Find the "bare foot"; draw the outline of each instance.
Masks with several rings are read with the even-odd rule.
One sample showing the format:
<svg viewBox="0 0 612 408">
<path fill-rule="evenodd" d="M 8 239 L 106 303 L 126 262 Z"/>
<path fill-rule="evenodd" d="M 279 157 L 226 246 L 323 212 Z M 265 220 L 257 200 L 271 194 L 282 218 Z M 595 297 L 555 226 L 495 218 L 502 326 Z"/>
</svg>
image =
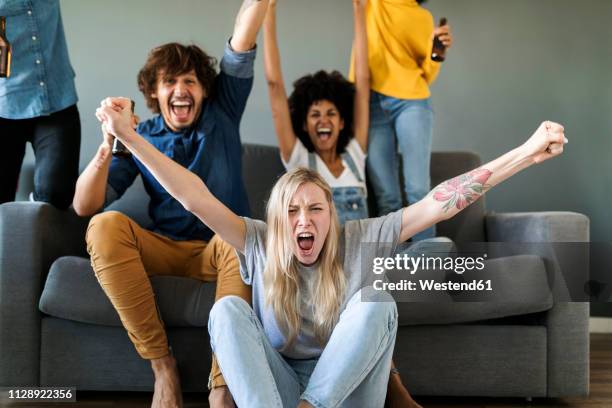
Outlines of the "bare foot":
<svg viewBox="0 0 612 408">
<path fill-rule="evenodd" d="M 209 404 L 210 408 L 236 408 L 236 406 L 228 387 L 226 386 L 220 386 L 210 390 L 209 397 Z"/>
<path fill-rule="evenodd" d="M 392 408 L 423 408 L 422 406 L 414 401 L 408 391 L 403 384 L 398 373 L 393 373 L 390 375 L 387 393 L 387 398 L 385 407 Z"/>
<path fill-rule="evenodd" d="M 183 408 L 183 402 L 176 360 L 170 355 L 157 359 L 151 360 L 152 367 L 155 377 L 154 393 L 151 408 Z"/>
</svg>

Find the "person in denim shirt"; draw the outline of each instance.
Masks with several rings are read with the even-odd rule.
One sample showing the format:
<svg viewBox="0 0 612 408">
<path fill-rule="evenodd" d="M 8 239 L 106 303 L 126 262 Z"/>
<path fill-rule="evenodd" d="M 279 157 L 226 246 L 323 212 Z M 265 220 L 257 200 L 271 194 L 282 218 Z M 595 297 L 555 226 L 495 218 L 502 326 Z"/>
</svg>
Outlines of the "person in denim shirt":
<svg viewBox="0 0 612 408">
<path fill-rule="evenodd" d="M 111 211 L 98 214 L 91 219 L 87 232 L 87 246 L 97 278 L 119 315 L 140 356 L 151 361 L 155 379 L 153 407 L 173 407 L 182 405 L 177 366 L 171 353 L 163 324 L 157 310 L 149 276 L 173 274 L 211 282 L 234 274 L 238 279 L 226 279 L 229 283 L 238 281 L 237 286 L 223 285 L 216 297 L 232 293 L 250 301 L 250 288 L 242 283 L 239 276 L 239 267 L 235 252 L 166 191 L 136 157 L 111 157 L 112 133 L 102 125 L 104 141 L 93 159 L 78 180 L 73 205 L 79 215 L 91 215 L 122 195 L 139 174 L 142 178 L 145 188 L 150 197 L 149 212 L 153 224 L 145 229 L 123 214 Z M 239 125 L 252 86 L 256 36 L 264 18 L 268 3 L 264 0 L 245 0 L 237 17 L 233 35 L 227 44 L 218 75 L 214 68 L 215 60 L 195 45 L 186 46 L 176 43 L 165 44 L 152 50 L 138 76 L 139 89 L 143 92 L 149 108 L 158 115 L 137 125 L 136 131 L 165 156 L 187 169 L 209 185 L 213 194 L 236 213 L 248 215 L 248 202 L 241 175 L 241 148 Z"/>
<path fill-rule="evenodd" d="M 81 131 L 73 69 L 70 63 L 58 0 L 31 1 L 25 0 L 0 0 L 0 15 L 7 17 L 6 34 L 13 51 L 11 77 L 0 79 L 0 133 L 3 147 L 0 151 L 0 203 L 14 201 L 19 175 L 27 142 L 31 143 L 36 157 L 33 199 L 48 202 L 64 210 L 70 205 L 78 172 Z"/>
</svg>

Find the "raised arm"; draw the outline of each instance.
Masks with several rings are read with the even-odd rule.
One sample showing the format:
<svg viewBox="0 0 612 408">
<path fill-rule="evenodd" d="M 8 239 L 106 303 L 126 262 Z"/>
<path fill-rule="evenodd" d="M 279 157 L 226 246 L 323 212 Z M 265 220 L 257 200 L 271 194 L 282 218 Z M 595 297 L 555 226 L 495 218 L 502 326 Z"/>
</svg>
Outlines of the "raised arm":
<svg viewBox="0 0 612 408">
<path fill-rule="evenodd" d="M 104 133 L 104 141 L 99 147 L 94 157 L 87 166 L 76 182 L 75 193 L 73 200 L 73 207 L 76 213 L 80 216 L 87 216 L 92 215 L 101 209 L 104 204 L 110 165 L 112 157 L 111 153 L 113 140 L 112 136 Z"/>
<path fill-rule="evenodd" d="M 293 130 L 291 120 L 288 102 L 281 67 L 279 47 L 277 42 L 276 27 L 276 0 L 271 0 L 264 22 L 264 59 L 265 75 L 268 87 L 268 92 L 274 125 L 279 144 L 280 153 L 284 161 L 288 162 L 292 151 L 296 142 L 296 136 Z"/>
<path fill-rule="evenodd" d="M 107 187 L 112 158 L 112 148 L 114 137 L 106 132 L 102 126 L 103 141 L 93 158 L 79 177 L 76 184 L 75 193 L 73 200 L 73 207 L 76 213 L 80 216 L 87 216 L 92 215 L 101 210 L 105 203 Z M 125 181 L 130 184 L 137 174 L 137 170 L 124 161 L 121 165 L 122 169 L 121 174 L 126 178 Z M 138 115 L 132 115 L 132 127 L 136 128 L 139 121 Z"/>
<path fill-rule="evenodd" d="M 367 152 L 368 137 L 369 117 L 370 77 L 368 63 L 368 51 L 366 27 L 365 16 L 365 8 L 368 0 L 353 0 L 354 20 L 354 48 L 355 70 L 355 87 L 356 91 L 354 105 L 354 136 L 364 152 Z"/>
<path fill-rule="evenodd" d="M 97 110 L 96 115 L 105 126 L 108 133 L 113 134 L 120 139 L 129 150 L 143 163 L 165 190 L 181 203 L 186 209 L 196 215 L 199 219 L 224 240 L 240 251 L 244 251 L 246 228 L 244 221 L 230 210 L 211 193 L 200 178 L 166 156 L 150 144 L 130 127 L 130 100 L 125 98 L 107 98 Z"/>
<path fill-rule="evenodd" d="M 433 189 L 425 198 L 403 210 L 400 240 L 402 242 L 419 232 L 441 221 L 451 218 L 483 195 L 491 188 L 527 167 L 544 161 L 559 155 L 563 152 L 563 145 L 568 142 L 564 135 L 564 127 L 556 123 L 547 121 L 542 123 L 536 131 L 523 145 L 476 169 L 442 183 Z"/>
<path fill-rule="evenodd" d="M 257 34 L 262 24 L 268 5 L 268 0 L 244 0 L 237 16 L 232 37 L 230 43 L 233 50 L 237 52 L 242 52 L 250 50 L 255 47 Z"/>
</svg>

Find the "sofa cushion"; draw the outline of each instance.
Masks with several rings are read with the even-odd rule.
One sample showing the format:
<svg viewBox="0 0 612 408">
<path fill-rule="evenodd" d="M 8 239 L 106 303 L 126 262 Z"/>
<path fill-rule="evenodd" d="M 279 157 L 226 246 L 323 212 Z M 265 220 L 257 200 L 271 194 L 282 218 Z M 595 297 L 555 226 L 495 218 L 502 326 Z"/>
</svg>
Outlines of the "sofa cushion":
<svg viewBox="0 0 612 408">
<path fill-rule="evenodd" d="M 435 292 L 432 297 L 425 297 L 421 294 L 412 301 L 404 296 L 398 303 L 399 322 L 400 326 L 432 324 L 444 324 L 463 323 L 502 318 L 510 316 L 524 315 L 549 310 L 553 305 L 553 300 L 544 263 L 540 257 L 531 255 L 521 255 L 487 260 L 485 263 L 486 267 L 481 271 L 470 271 L 465 273 L 465 280 L 484 280 L 491 279 L 495 292 L 454 292 L 450 294 L 446 292 Z M 440 282 L 448 279 L 448 275 L 430 277 Z M 444 272 L 435 271 L 439 274 Z"/>
<path fill-rule="evenodd" d="M 70 256 L 57 259 L 52 265 L 41 296 L 39 307 L 42 312 L 55 317 L 86 323 L 113 326 L 122 326 L 119 317 L 98 282 L 88 259 Z M 150 278 L 156 297 L 156 301 L 165 325 L 169 327 L 203 327 L 207 326 L 209 311 L 214 303 L 215 283 L 202 282 L 196 279 L 168 276 L 158 276 Z"/>
</svg>

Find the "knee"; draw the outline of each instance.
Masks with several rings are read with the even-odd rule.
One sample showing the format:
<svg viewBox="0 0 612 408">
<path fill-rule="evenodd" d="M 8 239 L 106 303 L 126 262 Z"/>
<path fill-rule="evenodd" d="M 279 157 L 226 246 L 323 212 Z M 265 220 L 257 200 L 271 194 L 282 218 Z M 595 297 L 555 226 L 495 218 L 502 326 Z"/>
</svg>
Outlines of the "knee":
<svg viewBox="0 0 612 408">
<path fill-rule="evenodd" d="M 356 314 L 365 325 L 369 327 L 378 323 L 383 327 L 390 329 L 397 326 L 396 323 L 398 316 L 397 306 L 392 296 L 386 292 L 377 291 L 370 287 L 363 289 L 354 295 L 349 302 L 347 309 L 351 308 L 355 310 Z"/>
<path fill-rule="evenodd" d="M 46 163 L 41 164 L 37 163 L 34 180 L 34 200 L 39 201 L 46 202 L 60 209 L 64 210 L 68 208 L 72 202 L 74 196 L 76 181 L 78 177 L 78 161 L 68 169 L 69 164 L 65 163 L 60 169 L 60 164 L 50 166 Z"/>
<path fill-rule="evenodd" d="M 125 215 L 116 211 L 109 211 L 95 215 L 90 221 L 87 230 L 86 236 L 87 248 L 90 255 L 94 252 L 99 256 L 103 256 L 112 255 L 116 245 L 122 241 L 122 237 L 128 235 L 133 235 L 131 227 L 131 220 Z"/>
<path fill-rule="evenodd" d="M 369 302 L 362 302 L 362 305 L 364 316 L 366 316 L 368 321 L 383 320 L 391 321 L 396 319 L 398 314 L 397 310 L 397 306 L 393 299 L 386 299 L 382 300 Z"/>
<path fill-rule="evenodd" d="M 65 185 L 57 184 L 59 185 L 36 186 L 35 188 L 34 197 L 35 201 L 47 202 L 59 209 L 64 210 L 68 209 L 72 201 L 74 194 L 74 184 L 70 183 L 63 184 Z"/>
<path fill-rule="evenodd" d="M 396 302 L 392 298 L 391 300 L 387 300 L 383 302 L 377 302 L 378 308 L 375 312 L 377 315 L 388 318 L 390 320 L 396 320 L 398 316 L 398 311 Z M 388 298 L 391 298 L 390 294 Z"/>
<path fill-rule="evenodd" d="M 219 262 L 227 262 L 225 263 L 235 262 L 235 266 L 239 268 L 238 258 L 236 254 L 235 248 L 227 242 L 220 238 L 216 233 L 209 242 L 208 245 L 214 247 L 214 251 L 215 255 Z"/>
<path fill-rule="evenodd" d="M 222 298 L 215 303 L 211 309 L 209 314 L 208 329 L 212 341 L 217 338 L 219 333 L 225 332 L 241 325 L 240 321 L 246 318 L 248 319 L 252 313 L 252 309 L 246 301 L 237 296 L 230 295 Z"/>
<path fill-rule="evenodd" d="M 117 211 L 108 211 L 96 215 L 92 217 L 89 223 L 86 237 L 87 241 L 94 240 L 102 235 L 108 239 L 108 235 L 113 235 L 125 231 L 126 227 L 129 227 L 130 221 L 129 217 Z"/>
<path fill-rule="evenodd" d="M 396 302 L 392 300 L 386 300 L 384 301 L 372 302 L 366 303 L 365 311 L 364 313 L 368 323 L 377 322 L 379 325 L 381 330 L 386 332 L 395 333 L 397 329 L 398 314 Z"/>
<path fill-rule="evenodd" d="M 456 250 L 454 242 L 450 238 L 444 237 L 434 237 L 432 238 L 428 238 L 418 241 L 412 243 L 404 249 L 398 251 L 398 253 L 404 253 L 410 256 L 417 257 L 421 255 L 430 256 L 445 256 Z"/>
</svg>

